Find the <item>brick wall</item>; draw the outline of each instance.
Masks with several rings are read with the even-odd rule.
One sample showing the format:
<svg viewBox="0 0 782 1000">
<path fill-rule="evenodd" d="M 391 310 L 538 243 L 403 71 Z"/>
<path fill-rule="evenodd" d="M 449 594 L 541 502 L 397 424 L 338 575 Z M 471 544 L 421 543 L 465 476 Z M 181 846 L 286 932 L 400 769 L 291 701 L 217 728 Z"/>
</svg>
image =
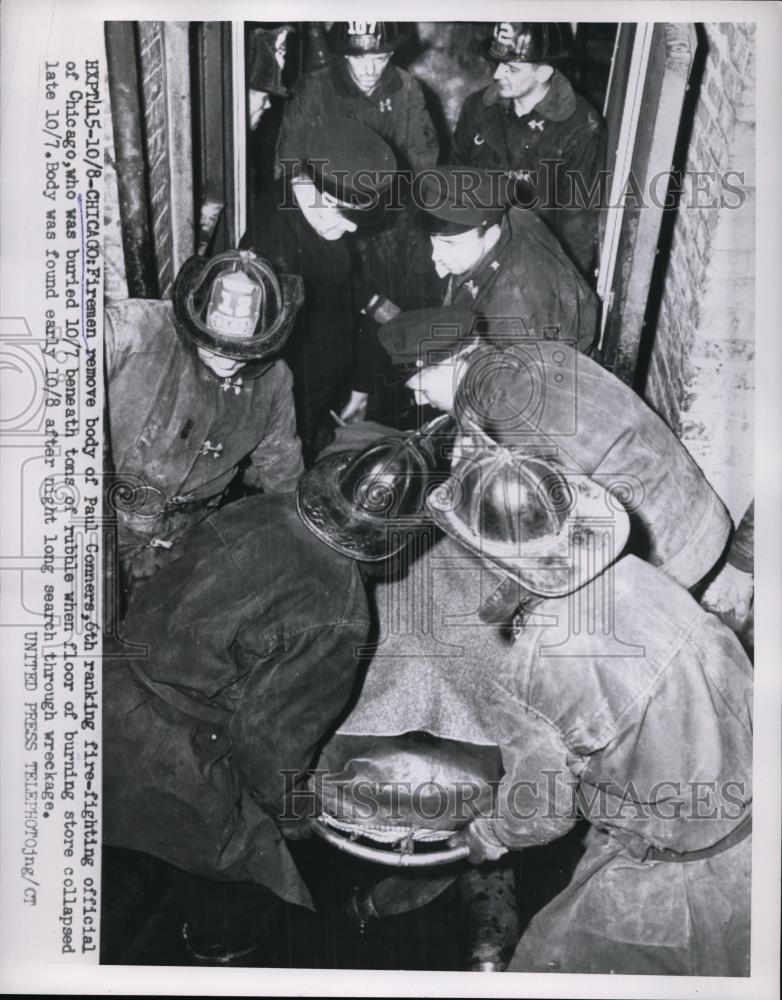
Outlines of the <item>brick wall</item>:
<svg viewBox="0 0 782 1000">
<path fill-rule="evenodd" d="M 168 155 L 169 141 L 166 84 L 166 54 L 162 22 L 139 22 L 139 59 L 144 121 L 148 188 L 150 200 L 150 210 L 160 297 L 169 297 L 173 281 L 171 207 L 171 185 Z"/>
<path fill-rule="evenodd" d="M 677 215 L 645 395 L 687 446 L 737 521 L 753 493 L 755 154 L 754 105 L 755 72 L 754 24 L 705 24 L 701 44 L 709 46 L 698 91 L 686 162 L 687 182 Z M 725 176 L 725 171 L 743 172 L 743 180 Z M 711 172 L 717 180 L 696 176 L 696 172 Z"/>
</svg>

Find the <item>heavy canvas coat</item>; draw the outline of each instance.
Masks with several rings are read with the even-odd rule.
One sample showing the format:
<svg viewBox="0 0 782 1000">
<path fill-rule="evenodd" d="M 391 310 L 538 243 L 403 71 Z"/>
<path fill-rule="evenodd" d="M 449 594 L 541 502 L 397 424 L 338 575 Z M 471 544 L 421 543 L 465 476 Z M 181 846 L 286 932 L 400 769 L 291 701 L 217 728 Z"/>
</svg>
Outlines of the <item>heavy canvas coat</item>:
<svg viewBox="0 0 782 1000">
<path fill-rule="evenodd" d="M 478 316 L 511 321 L 506 329 L 519 333 L 568 341 L 583 351 L 592 346 L 597 329 L 598 301 L 595 294 L 562 249 L 556 238 L 532 211 L 513 207 L 505 214 L 498 243 L 471 270 L 453 278 L 444 303 L 471 309 Z"/>
<path fill-rule="evenodd" d="M 296 434 L 290 370 L 279 360 L 255 377 L 241 371 L 230 379 L 219 379 L 203 364 L 178 333 L 171 303 L 131 299 L 113 305 L 106 310 L 105 335 L 111 458 L 116 480 L 110 503 L 117 516 L 120 559 L 132 577 L 151 575 L 158 556 L 169 558 L 187 532 L 212 512 L 241 466 L 246 484 L 269 491 L 292 492 L 303 467 L 300 442 Z"/>
<path fill-rule="evenodd" d="M 495 83 L 469 96 L 464 104 L 455 130 L 453 143 L 455 162 L 487 169 L 501 169 L 516 177 L 524 187 L 525 203 L 535 210 L 550 228 L 582 273 L 589 276 L 594 265 L 597 242 L 600 203 L 598 186 L 606 157 L 606 130 L 602 119 L 588 103 L 574 92 L 569 82 L 559 71 L 555 71 L 547 94 L 531 111 L 520 117 L 515 114 L 512 101 L 500 98 Z"/>
<path fill-rule="evenodd" d="M 300 160 L 306 147 L 302 137 L 314 123 L 323 119 L 346 118 L 358 120 L 381 136 L 394 152 L 400 170 L 420 171 L 433 166 L 437 161 L 439 146 L 433 124 L 426 109 L 421 84 L 406 71 L 389 63 L 371 94 L 366 96 L 352 81 L 345 58 L 335 58 L 330 64 L 305 76 L 294 86 L 292 99 L 286 106 L 278 141 L 277 160 Z"/>
<path fill-rule="evenodd" d="M 475 426 L 496 442 L 521 455 L 544 454 L 558 459 L 570 472 L 587 474 L 611 492 L 631 516 L 630 549 L 690 588 L 706 574 L 723 552 L 730 532 L 730 519 L 723 505 L 682 443 L 634 391 L 591 359 L 562 344 L 531 341 L 502 348 L 483 347 L 474 354 L 456 395 L 455 414 L 463 433 L 460 450 L 466 454 L 472 446 L 470 432 Z"/>
<path fill-rule="evenodd" d="M 300 814 L 294 789 L 350 696 L 357 667 L 356 648 L 368 638 L 369 622 L 365 593 L 355 564 L 320 543 L 301 523 L 292 497 L 269 494 L 226 505 L 190 533 L 183 555 L 135 590 L 124 625 L 125 649 L 123 659 L 106 658 L 104 673 L 104 837 L 107 843 L 148 852 L 192 873 L 209 879 L 258 882 L 293 904 L 311 905 L 311 900 L 282 839 L 280 828 Z"/>
<path fill-rule="evenodd" d="M 523 936 L 510 968 L 516 971 L 747 975 L 749 962 L 750 836 L 709 857 L 681 862 L 647 859 L 649 847 L 667 849 L 671 857 L 715 846 L 747 819 L 752 799 L 752 668 L 734 635 L 669 578 L 631 555 L 572 597 L 548 600 L 539 606 L 538 624 L 528 624 L 493 679 L 496 720 L 505 770 L 494 818 L 478 820 L 483 836 L 515 849 L 555 840 L 572 827 L 580 813 L 594 826 L 585 853 L 568 887 L 535 917 Z M 613 615 L 603 614 L 609 600 Z"/>
</svg>

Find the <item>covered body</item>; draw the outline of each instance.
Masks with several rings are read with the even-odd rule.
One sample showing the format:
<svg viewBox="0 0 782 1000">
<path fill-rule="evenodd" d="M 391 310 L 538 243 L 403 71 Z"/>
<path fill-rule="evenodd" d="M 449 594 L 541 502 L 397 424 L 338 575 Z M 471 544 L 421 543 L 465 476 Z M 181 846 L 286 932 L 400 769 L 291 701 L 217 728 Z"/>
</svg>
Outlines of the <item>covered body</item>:
<svg viewBox="0 0 782 1000">
<path fill-rule="evenodd" d="M 347 736 L 394 736 L 417 730 L 442 738 L 482 746 L 496 745 L 491 715 L 486 712 L 486 700 L 472 695 L 494 672 L 511 647 L 508 637 L 479 619 L 479 608 L 500 583 L 500 575 L 481 565 L 481 561 L 449 538 L 440 538 L 437 542 L 422 541 L 417 553 L 407 553 L 407 562 L 374 586 L 373 597 L 378 619 L 378 635 L 358 701 L 338 732 Z"/>
</svg>

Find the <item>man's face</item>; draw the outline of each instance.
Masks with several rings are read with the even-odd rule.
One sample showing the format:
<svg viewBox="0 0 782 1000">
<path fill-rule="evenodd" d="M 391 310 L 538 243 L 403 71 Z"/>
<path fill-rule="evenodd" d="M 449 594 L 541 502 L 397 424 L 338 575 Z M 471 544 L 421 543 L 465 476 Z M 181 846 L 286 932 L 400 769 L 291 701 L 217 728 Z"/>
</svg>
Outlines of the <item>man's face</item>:
<svg viewBox="0 0 782 1000">
<path fill-rule="evenodd" d="M 256 128 L 259 123 L 264 112 L 270 108 L 271 104 L 269 94 L 264 91 L 250 89 L 249 92 L 249 112 L 248 116 L 249 126 L 252 129 Z"/>
<path fill-rule="evenodd" d="M 341 213 L 337 200 L 325 192 L 321 193 L 311 180 L 300 179 L 293 186 L 294 196 L 307 221 L 320 237 L 328 241 L 336 241 L 346 233 L 356 232 L 357 225 Z"/>
<path fill-rule="evenodd" d="M 242 360 L 234 359 L 225 357 L 203 347 L 199 346 L 197 349 L 198 356 L 202 363 L 208 368 L 219 378 L 228 378 L 234 375 L 243 367 L 244 363 Z"/>
<path fill-rule="evenodd" d="M 350 75 L 356 85 L 363 93 L 368 95 L 373 91 L 390 60 L 391 53 L 382 54 L 350 55 L 345 57 L 347 62 Z"/>
<path fill-rule="evenodd" d="M 502 98 L 517 99 L 527 97 L 550 78 L 553 69 L 549 66 L 522 62 L 499 62 L 493 78 L 496 82 L 499 94 Z"/>
<path fill-rule="evenodd" d="M 485 230 L 476 228 L 460 234 L 452 235 L 435 235 L 431 237 L 432 251 L 432 259 L 439 277 L 443 277 L 447 274 L 458 275 L 468 272 L 483 256 L 485 243 Z"/>
<path fill-rule="evenodd" d="M 474 344 L 437 364 L 421 368 L 405 382 L 405 386 L 412 391 L 418 406 L 428 405 L 445 412 L 453 413 L 456 391 L 465 371 Z"/>
</svg>

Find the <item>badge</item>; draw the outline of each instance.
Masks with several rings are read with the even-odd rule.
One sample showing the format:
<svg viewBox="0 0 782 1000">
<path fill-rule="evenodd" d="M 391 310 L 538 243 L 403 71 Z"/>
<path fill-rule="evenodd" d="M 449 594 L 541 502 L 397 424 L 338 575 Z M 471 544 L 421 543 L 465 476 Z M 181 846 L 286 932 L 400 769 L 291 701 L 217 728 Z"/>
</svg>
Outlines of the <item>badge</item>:
<svg viewBox="0 0 782 1000">
<path fill-rule="evenodd" d="M 528 183 L 532 182 L 532 174 L 531 170 L 522 169 L 518 170 L 512 171 L 507 171 L 506 175 L 509 179 L 522 182 Z"/>
<path fill-rule="evenodd" d="M 209 329 L 223 336 L 239 338 L 247 338 L 252 336 L 259 320 L 262 306 L 262 289 L 248 278 L 243 272 L 234 272 L 219 277 L 214 281 L 207 310 L 206 322 Z"/>
<path fill-rule="evenodd" d="M 211 454 L 213 458 L 218 458 L 221 454 L 223 450 L 223 443 L 218 443 L 214 445 L 207 439 L 204 442 L 198 454 L 204 456 Z"/>
<path fill-rule="evenodd" d="M 530 120 L 527 125 L 534 131 L 538 131 L 542 133 L 544 129 L 545 120 Z"/>
<path fill-rule="evenodd" d="M 238 395 L 242 392 L 243 380 L 241 376 L 230 376 L 222 380 L 221 387 L 222 391 L 227 392 L 232 389 L 235 395 Z"/>
</svg>

